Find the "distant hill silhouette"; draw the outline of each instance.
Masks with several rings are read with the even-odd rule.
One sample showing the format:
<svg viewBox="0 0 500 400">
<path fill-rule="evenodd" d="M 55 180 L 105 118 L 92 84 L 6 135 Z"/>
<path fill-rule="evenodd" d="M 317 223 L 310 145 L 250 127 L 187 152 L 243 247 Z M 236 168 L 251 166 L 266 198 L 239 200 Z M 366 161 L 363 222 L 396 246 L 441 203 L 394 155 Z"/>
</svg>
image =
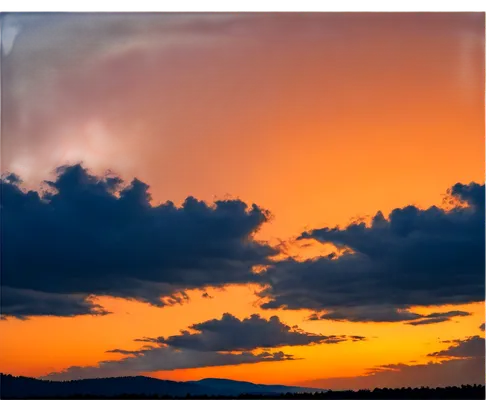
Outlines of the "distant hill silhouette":
<svg viewBox="0 0 500 400">
<path fill-rule="evenodd" d="M 351 390 L 337 391 L 278 385 L 264 385 L 234 380 L 209 378 L 198 381 L 180 382 L 150 378 L 141 376 L 77 380 L 71 381 L 49 381 L 31 378 L 0 374 L 0 398 L 4 399 L 39 398 L 68 398 L 83 399 L 87 398 L 156 399 L 162 398 L 169 399 L 173 398 L 194 399 L 261 399 L 272 398 L 276 400 L 285 399 L 305 400 L 342 399 L 448 399 L 485 399 L 485 385 L 463 385 L 459 387 L 431 388 L 427 387 L 391 389 L 387 388 L 355 391 Z"/>
<path fill-rule="evenodd" d="M 262 395 L 277 395 L 281 393 L 314 392 L 320 389 L 316 389 L 278 385 L 263 385 L 224 379 L 204 379 L 199 381 L 181 382 L 163 380 L 140 376 L 76 380 L 70 381 L 51 381 L 1 374 L 0 379 L 0 398 L 69 397 L 87 395 L 109 397 L 115 397 L 127 394 L 140 394 L 146 396 L 154 396 L 152 395 L 179 397 L 208 395 L 206 396 L 237 396 L 241 394 Z"/>
<path fill-rule="evenodd" d="M 206 378 L 198 381 L 190 381 L 185 383 L 200 385 L 210 390 L 211 393 L 222 394 L 226 393 L 231 396 L 242 394 L 266 394 L 273 393 L 277 394 L 291 392 L 291 393 L 314 392 L 318 391 L 321 389 L 279 385 L 270 385 L 256 384 L 249 382 L 215 378 Z M 209 394 L 209 392 L 205 392 L 205 394 Z"/>
</svg>

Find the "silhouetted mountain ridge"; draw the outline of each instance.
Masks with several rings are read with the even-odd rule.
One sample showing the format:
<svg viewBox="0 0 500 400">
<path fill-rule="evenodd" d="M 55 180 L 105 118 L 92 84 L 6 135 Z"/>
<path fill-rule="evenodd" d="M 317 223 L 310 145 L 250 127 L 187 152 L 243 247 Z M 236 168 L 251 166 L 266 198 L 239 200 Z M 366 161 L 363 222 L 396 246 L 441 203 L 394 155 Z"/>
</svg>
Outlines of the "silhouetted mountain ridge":
<svg viewBox="0 0 500 400">
<path fill-rule="evenodd" d="M 51 381 L 25 377 L 15 377 L 11 375 L 0 374 L 0 392 L 1 398 L 57 397 L 66 397 L 86 395 L 109 397 L 118 396 L 125 394 L 142 394 L 148 396 L 152 395 L 180 397 L 205 395 L 210 396 L 237 396 L 241 394 L 269 395 L 289 392 L 293 393 L 304 392 L 314 392 L 321 389 L 306 388 L 280 385 L 265 385 L 248 382 L 225 379 L 208 378 L 197 381 L 179 382 L 140 376 L 88 379 L 65 381 Z"/>
</svg>

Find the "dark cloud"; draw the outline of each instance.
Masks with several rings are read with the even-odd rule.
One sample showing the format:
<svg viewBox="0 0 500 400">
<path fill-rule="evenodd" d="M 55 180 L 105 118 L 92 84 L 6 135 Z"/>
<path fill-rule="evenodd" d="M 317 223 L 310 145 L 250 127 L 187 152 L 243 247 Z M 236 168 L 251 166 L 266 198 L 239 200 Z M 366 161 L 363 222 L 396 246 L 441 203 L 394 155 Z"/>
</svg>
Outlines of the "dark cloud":
<svg viewBox="0 0 500 400">
<path fill-rule="evenodd" d="M 240 200 L 218 201 L 212 206 L 189 196 L 179 208 L 170 202 L 152 207 L 147 185 L 135 178 L 128 186 L 118 177 L 112 175 L 94 176 L 80 165 L 59 167 L 55 180 L 46 182 L 43 192 L 22 191 L 18 177 L 8 175 L 2 179 L 1 192 L 2 226 L 2 278 L 4 314 L 16 316 L 39 315 L 75 315 L 83 313 L 95 313 L 97 309 L 86 300 L 88 295 L 107 295 L 145 301 L 158 306 L 185 302 L 187 289 L 238 283 L 254 282 L 260 277 L 251 271 L 255 265 L 266 264 L 277 251 L 266 244 L 253 240 L 253 235 L 269 217 L 269 213 L 255 205 L 249 207 Z M 32 304 L 33 296 L 46 297 L 45 306 Z M 66 303 L 62 308 L 50 306 L 49 298 Z"/>
<path fill-rule="evenodd" d="M 485 186 L 473 183 L 468 185 L 456 184 L 447 192 L 454 203 L 453 207 L 447 210 L 434 206 L 427 209 L 420 209 L 414 206 L 394 209 L 386 219 L 381 212 L 377 213 L 369 225 L 364 222 L 356 222 L 343 229 L 338 227 L 318 229 L 302 233 L 299 239 L 313 239 L 319 242 L 333 244 L 348 251 L 342 254 L 301 261 L 290 258 L 278 262 L 262 274 L 268 285 L 260 294 L 265 299 L 262 308 L 310 309 L 316 312 L 316 318 L 362 322 L 382 322 L 415 321 L 423 318 L 422 323 L 435 323 L 444 321 L 454 316 L 466 315 L 458 310 L 444 315 L 425 316 L 409 311 L 409 307 L 467 303 L 483 301 L 485 296 L 485 213 L 484 200 Z"/>
<path fill-rule="evenodd" d="M 190 350 L 180 350 L 164 346 L 133 352 L 127 352 L 132 355 L 119 360 L 103 361 L 96 366 L 84 367 L 74 366 L 60 372 L 51 373 L 45 377 L 54 380 L 66 380 L 138 375 L 145 372 L 164 371 L 182 369 L 199 368 L 203 367 L 248 364 L 264 362 L 295 360 L 293 356 L 280 352 L 263 352 L 254 354 L 250 352 L 231 353 L 209 352 Z M 112 352 L 127 354 L 126 350 L 116 349 Z"/>
<path fill-rule="evenodd" d="M 423 318 L 419 320 L 410 322 L 406 324 L 417 326 L 415 325 L 424 325 L 445 322 L 451 320 L 451 318 L 456 317 L 470 316 L 471 313 L 463 311 L 448 311 L 450 312 L 438 313 L 433 313 L 426 315 L 422 316 Z"/>
<path fill-rule="evenodd" d="M 409 325 L 417 326 L 420 325 L 425 325 L 439 323 L 445 322 L 450 320 L 450 318 L 446 317 L 435 317 L 437 318 L 428 319 L 424 319 L 406 323 Z"/>
<path fill-rule="evenodd" d="M 485 323 L 484 323 L 480 325 L 479 329 L 484 332 L 485 330 Z"/>
<path fill-rule="evenodd" d="M 447 358 L 452 359 L 437 362 L 433 361 L 425 364 L 410 365 L 401 363 L 397 364 L 382 365 L 368 370 L 366 374 L 362 376 L 344 378 L 338 377 L 304 382 L 304 385 L 335 389 L 372 389 L 378 387 L 414 387 L 427 386 L 431 387 L 458 386 L 465 384 L 485 384 L 485 341 L 477 335 L 466 339 L 446 341 L 453 344 L 445 350 L 429 354 L 428 357 Z"/>
<path fill-rule="evenodd" d="M 366 340 L 366 337 L 362 336 L 358 336 L 354 335 L 355 336 L 350 336 L 350 338 L 354 341 L 362 341 Z"/>
<path fill-rule="evenodd" d="M 239 351 L 252 350 L 260 348 L 272 348 L 286 346 L 297 346 L 315 344 L 332 344 L 350 340 L 354 341 L 365 340 L 363 336 L 340 336 L 334 335 L 328 336 L 306 332 L 296 327 L 291 327 L 281 322 L 277 316 L 273 316 L 268 320 L 256 314 L 241 320 L 227 312 L 219 319 L 214 319 L 192 325 L 188 328 L 196 332 L 182 331 L 181 334 L 168 337 L 146 338 L 138 339 L 137 341 L 165 344 L 172 347 L 200 351 Z"/>
<path fill-rule="evenodd" d="M 1 310 L 3 319 L 7 316 L 15 316 L 22 319 L 31 316 L 44 316 L 48 315 L 61 316 L 73 316 L 89 314 L 94 315 L 104 315 L 108 313 L 98 304 L 93 303 L 91 296 L 75 294 L 69 294 L 47 293 L 26 289 L 16 289 L 2 286 L 1 291 Z"/>
<path fill-rule="evenodd" d="M 466 316 L 472 315 L 470 313 L 458 310 L 441 313 L 420 314 L 403 310 L 393 310 L 378 306 L 369 306 L 365 307 L 353 307 L 347 310 L 341 310 L 329 312 L 319 315 L 315 313 L 310 316 L 309 320 L 318 320 L 322 319 L 327 320 L 361 322 L 393 322 L 412 321 L 407 323 L 411 325 L 417 325 L 430 324 L 448 321 L 453 317 Z"/>
<path fill-rule="evenodd" d="M 117 349 L 114 349 L 106 351 L 106 353 L 115 353 L 125 355 L 141 355 L 143 354 L 145 350 L 144 349 L 136 350 L 131 350 Z"/>
<path fill-rule="evenodd" d="M 479 336 L 473 336 L 463 340 L 456 340 L 452 341 L 453 345 L 446 349 L 441 351 L 432 353 L 427 356 L 434 357 L 453 357 L 460 358 L 481 357 L 485 357 L 485 339 Z"/>
</svg>

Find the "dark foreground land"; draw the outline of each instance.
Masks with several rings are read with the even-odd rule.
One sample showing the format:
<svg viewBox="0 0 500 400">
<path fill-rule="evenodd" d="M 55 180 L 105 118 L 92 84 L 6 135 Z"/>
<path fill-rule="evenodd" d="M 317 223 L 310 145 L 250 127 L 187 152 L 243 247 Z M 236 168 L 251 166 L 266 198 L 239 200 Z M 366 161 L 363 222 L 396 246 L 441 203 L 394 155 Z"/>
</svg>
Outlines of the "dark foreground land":
<svg viewBox="0 0 500 400">
<path fill-rule="evenodd" d="M 460 387 L 430 388 L 412 388 L 390 389 L 385 388 L 370 390 L 346 391 L 327 391 L 312 393 L 288 393 L 268 395 L 242 394 L 238 396 L 205 396 L 201 395 L 193 396 L 189 395 L 181 397 L 133 394 L 124 394 L 117 396 L 110 396 L 106 397 L 102 396 L 82 395 L 58 397 L 39 397 L 35 396 L 23 399 L 27 400 L 44 399 L 48 400 L 65 399 L 83 399 L 104 400 L 113 399 L 120 400 L 137 399 L 135 400 L 150 399 L 179 399 L 202 400 L 228 400 L 232 399 L 245 400 L 326 400 L 373 399 L 379 399 L 384 400 L 388 399 L 399 400 L 422 399 L 436 400 L 441 399 L 462 399 L 466 400 L 479 399 L 486 399 L 486 386 L 476 385 L 465 385 Z M 19 397 L 4 397 L 0 396 L 1 399 L 19 399 Z"/>
<path fill-rule="evenodd" d="M 427 387 L 413 388 L 378 388 L 371 390 L 357 390 L 337 391 L 300 387 L 276 385 L 261 385 L 248 382 L 235 381 L 223 379 L 204 379 L 199 381 L 181 382 L 162 380 L 140 376 L 129 377 L 75 380 L 60 382 L 0 374 L 0 399 L 139 399 L 178 399 L 201 400 L 254 400 L 311 400 L 390 399 L 400 400 L 409 399 L 485 399 L 485 385 L 463 385 L 459 387 L 453 387 L 431 388 Z"/>
</svg>

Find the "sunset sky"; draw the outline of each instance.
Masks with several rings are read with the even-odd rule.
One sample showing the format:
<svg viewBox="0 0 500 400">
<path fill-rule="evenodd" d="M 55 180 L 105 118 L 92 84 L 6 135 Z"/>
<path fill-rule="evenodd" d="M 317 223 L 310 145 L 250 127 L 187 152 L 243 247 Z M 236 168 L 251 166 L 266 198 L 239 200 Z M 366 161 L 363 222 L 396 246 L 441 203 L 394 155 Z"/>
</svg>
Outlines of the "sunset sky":
<svg viewBox="0 0 500 400">
<path fill-rule="evenodd" d="M 384 386 L 437 386 L 484 382 L 485 194 L 485 13 L 282 13 L 22 14 L 1 15 L 2 97 L 2 237 L 0 349 L 0 372 L 59 380 L 141 374 L 165 379 L 192 380 L 210 377 L 338 389 Z"/>
</svg>

